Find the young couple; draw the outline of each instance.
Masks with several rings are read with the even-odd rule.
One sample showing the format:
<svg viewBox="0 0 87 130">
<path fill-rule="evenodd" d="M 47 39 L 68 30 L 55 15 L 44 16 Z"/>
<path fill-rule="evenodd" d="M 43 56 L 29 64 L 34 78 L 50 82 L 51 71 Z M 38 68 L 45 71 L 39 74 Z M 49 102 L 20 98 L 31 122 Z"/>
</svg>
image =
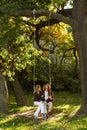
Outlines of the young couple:
<svg viewBox="0 0 87 130">
<path fill-rule="evenodd" d="M 52 105 L 53 97 L 53 91 L 52 93 L 50 84 L 45 84 L 42 89 L 41 91 L 41 87 L 42 86 L 38 85 L 35 86 L 33 94 L 34 94 L 34 105 L 37 106 L 37 110 L 35 112 L 33 117 L 36 119 L 36 117 L 37 119 L 40 112 L 41 112 L 43 118 L 46 118 L 44 119 L 48 118 L 48 112 L 49 114 L 52 110 L 53 104 Z"/>
</svg>

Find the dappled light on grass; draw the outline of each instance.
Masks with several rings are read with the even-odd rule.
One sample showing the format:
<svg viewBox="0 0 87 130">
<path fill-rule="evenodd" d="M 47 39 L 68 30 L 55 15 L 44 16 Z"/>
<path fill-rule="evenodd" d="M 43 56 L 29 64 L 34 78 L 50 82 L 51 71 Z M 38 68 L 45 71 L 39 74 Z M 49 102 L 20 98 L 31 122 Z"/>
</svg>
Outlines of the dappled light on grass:
<svg viewBox="0 0 87 130">
<path fill-rule="evenodd" d="M 70 112 L 72 113 L 69 114 L 70 117 L 76 116 L 75 115 L 80 108 L 80 104 L 78 107 L 74 107 L 74 110 Z"/>
<path fill-rule="evenodd" d="M 24 107 L 20 107 L 19 109 L 20 111 L 24 111 L 27 110 L 25 111 L 29 110 L 33 110 L 33 106 L 28 107 L 26 106 L 22 106 Z"/>
<path fill-rule="evenodd" d="M 69 109 L 70 105 L 66 104 L 68 105 L 64 104 L 61 106 L 59 106 L 63 109 Z"/>
<path fill-rule="evenodd" d="M 75 115 L 79 108 L 81 103 L 81 99 L 79 94 L 77 94 L 66 92 L 55 92 L 54 99 L 55 97 L 53 104 L 53 108 L 52 112 L 48 117 L 48 119 L 42 119 L 41 116 L 36 120 L 33 120 L 32 117 L 33 114 L 35 109 L 36 109 L 33 105 L 33 100 L 32 96 L 34 96 L 31 94 L 27 96 L 27 100 L 30 101 L 30 106 L 26 106 L 20 107 L 17 106 L 15 100 L 12 101 L 12 97 L 9 103 L 9 111 L 8 115 L 0 115 L 0 128 L 3 130 L 86 130 L 87 126 L 87 117 L 79 117 L 75 116 Z"/>
<path fill-rule="evenodd" d="M 75 113 L 76 113 L 80 106 L 76 107 L 76 106 L 71 107 L 73 106 L 64 104 L 63 105 L 61 104 L 60 106 L 54 107 L 52 115 L 45 121 L 40 123 L 42 124 L 41 125 L 43 129 L 43 130 L 47 129 L 45 130 L 52 130 L 50 129 L 55 130 L 61 129 L 62 130 L 72 130 L 70 129 L 72 124 L 73 119 L 72 118 Z M 77 124 L 75 129 L 75 125 L 74 128 L 73 130 L 76 130 L 74 129 L 78 130 L 77 129 Z"/>
</svg>

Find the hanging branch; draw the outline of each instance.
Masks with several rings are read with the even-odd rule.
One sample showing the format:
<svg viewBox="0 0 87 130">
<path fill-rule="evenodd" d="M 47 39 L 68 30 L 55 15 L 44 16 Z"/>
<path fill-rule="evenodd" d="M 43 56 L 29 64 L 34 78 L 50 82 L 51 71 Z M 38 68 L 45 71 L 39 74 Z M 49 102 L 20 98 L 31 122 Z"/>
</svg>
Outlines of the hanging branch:
<svg viewBox="0 0 87 130">
<path fill-rule="evenodd" d="M 39 30 L 40 29 L 36 28 L 36 35 L 35 40 L 36 38 L 36 43 L 41 50 L 45 51 L 49 51 L 49 49 L 42 47 L 39 43 L 39 42 L 41 35 L 39 34 Z M 50 53 L 54 53 L 54 49 L 53 51 L 51 48 Z"/>
<path fill-rule="evenodd" d="M 23 21 L 28 25 L 30 25 L 34 27 L 36 31 L 35 31 L 36 36 L 35 37 L 37 46 L 42 50 L 45 51 L 49 51 L 49 49 L 42 47 L 39 43 L 39 42 L 41 35 L 39 34 L 39 30 L 44 27 L 47 26 L 49 26 L 48 22 L 49 22 L 49 20 L 50 20 L 50 24 L 50 26 L 55 24 L 57 24 L 61 21 L 57 20 L 50 19 L 46 21 L 42 21 L 37 24 L 32 24 L 27 21 Z M 54 53 L 54 49 L 57 47 L 55 46 L 54 48 L 50 50 L 50 53 Z M 33 37 L 34 33 L 34 32 L 33 32 L 30 37 L 31 39 Z"/>
<path fill-rule="evenodd" d="M 67 51 L 75 50 L 75 47 L 67 49 L 66 49 L 63 54 L 60 64 L 61 67 L 63 60 L 64 59 L 66 55 L 65 55 Z"/>
</svg>

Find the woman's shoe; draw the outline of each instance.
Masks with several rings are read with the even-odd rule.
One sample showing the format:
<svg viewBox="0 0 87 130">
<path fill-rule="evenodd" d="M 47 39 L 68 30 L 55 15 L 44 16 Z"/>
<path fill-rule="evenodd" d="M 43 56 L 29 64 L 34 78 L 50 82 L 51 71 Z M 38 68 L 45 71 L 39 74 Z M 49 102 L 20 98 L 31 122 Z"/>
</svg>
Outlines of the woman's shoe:
<svg viewBox="0 0 87 130">
<path fill-rule="evenodd" d="M 32 118 L 36 120 L 38 117 L 34 115 L 33 116 Z"/>
</svg>

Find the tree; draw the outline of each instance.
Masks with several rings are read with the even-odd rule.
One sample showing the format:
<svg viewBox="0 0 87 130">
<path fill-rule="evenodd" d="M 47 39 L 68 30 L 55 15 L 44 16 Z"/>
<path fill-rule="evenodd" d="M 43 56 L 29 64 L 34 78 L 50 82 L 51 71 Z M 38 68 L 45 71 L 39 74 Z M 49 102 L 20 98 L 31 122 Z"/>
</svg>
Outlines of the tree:
<svg viewBox="0 0 87 130">
<path fill-rule="evenodd" d="M 2 114 L 7 113 L 8 105 L 8 91 L 6 82 L 5 78 L 1 73 L 0 71 L 0 114 Z"/>
<path fill-rule="evenodd" d="M 82 104 L 79 112 L 87 113 L 87 99 L 86 101 L 87 95 L 87 19 L 86 12 L 87 6 L 87 2 L 86 0 L 80 1 L 82 0 L 74 0 L 73 5 L 73 21 L 72 25 L 74 38 L 75 42 L 76 49 L 77 49 L 80 61 L 80 72 L 81 80 L 82 96 Z"/>
<path fill-rule="evenodd" d="M 15 95 L 16 101 L 18 106 L 22 106 L 26 105 L 24 106 L 28 105 L 23 91 L 20 84 L 16 75 L 15 74 L 14 81 L 11 82 L 11 83 L 13 90 L 13 91 Z"/>
<path fill-rule="evenodd" d="M 10 13 L 10 15 L 16 17 L 20 16 L 33 17 L 35 13 L 35 15 L 36 17 L 45 16 L 48 18 L 50 13 L 51 24 L 59 23 L 61 21 L 70 25 L 72 25 L 71 26 L 73 30 L 73 34 L 75 43 L 75 47 L 77 50 L 79 56 L 80 64 L 80 75 L 81 79 L 82 97 L 82 102 L 80 110 L 81 113 L 87 113 L 87 99 L 86 101 L 87 95 L 87 9 L 87 1 L 85 0 L 61 0 L 57 2 L 55 0 L 54 3 L 51 3 L 51 1 L 46 1 L 44 0 L 44 5 L 40 3 L 43 2 L 38 0 L 36 3 L 36 4 L 33 5 L 33 10 L 32 10 L 32 8 L 30 8 L 31 10 L 28 10 L 28 8 L 26 8 L 27 10 L 24 9 L 22 5 L 20 8 L 17 8 L 16 13 L 14 11 Z M 67 2 L 70 2 L 68 1 L 73 2 L 73 8 L 71 9 L 65 9 L 64 7 Z M 9 12 L 10 11 L 6 10 L 6 5 L 4 8 L 0 10 L 0 14 L 9 14 Z M 49 6 L 49 5 L 53 5 L 49 7 L 53 7 L 54 9 L 50 11 L 48 10 Z M 43 26 L 46 26 L 47 19 L 46 18 L 45 23 Z M 43 22 L 41 20 L 38 24 L 38 25 Z M 42 10 L 39 9 L 43 7 L 45 8 Z M 35 9 L 36 9 L 35 12 L 34 11 L 33 11 Z M 31 4 L 32 2 L 32 0 L 31 0 Z M 45 5 L 47 4 L 48 6 Z"/>
</svg>

